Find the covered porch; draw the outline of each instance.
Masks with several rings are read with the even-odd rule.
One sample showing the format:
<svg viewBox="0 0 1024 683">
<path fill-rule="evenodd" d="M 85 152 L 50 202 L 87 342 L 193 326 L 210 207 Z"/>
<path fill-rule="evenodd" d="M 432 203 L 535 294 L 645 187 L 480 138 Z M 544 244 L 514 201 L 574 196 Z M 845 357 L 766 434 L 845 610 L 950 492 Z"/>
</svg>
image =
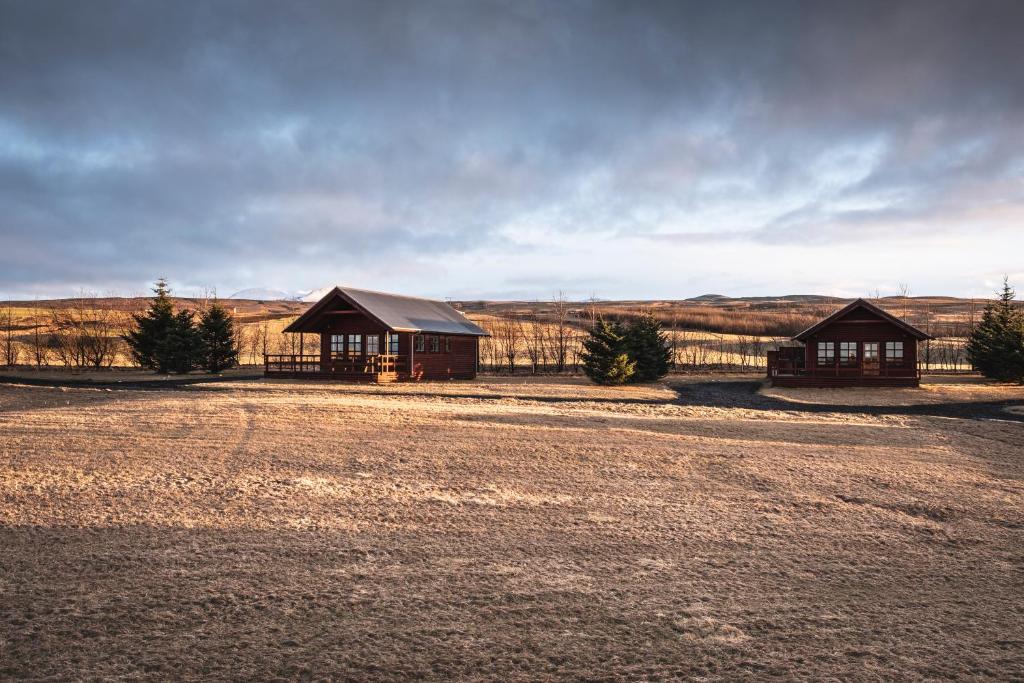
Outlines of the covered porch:
<svg viewBox="0 0 1024 683">
<path fill-rule="evenodd" d="M 406 358 L 395 354 L 380 354 L 360 356 L 338 357 L 324 356 L 320 354 L 266 354 L 265 358 L 264 373 L 267 377 L 306 379 L 343 380 L 375 382 L 379 383 L 397 381 L 400 375 L 408 373 Z"/>
</svg>

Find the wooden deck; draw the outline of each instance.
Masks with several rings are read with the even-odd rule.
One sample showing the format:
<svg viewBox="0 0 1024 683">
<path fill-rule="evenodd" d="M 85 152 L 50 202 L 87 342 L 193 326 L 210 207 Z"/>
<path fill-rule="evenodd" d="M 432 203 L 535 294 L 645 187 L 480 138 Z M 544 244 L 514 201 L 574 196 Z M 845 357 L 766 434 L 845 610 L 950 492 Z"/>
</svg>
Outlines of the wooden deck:
<svg viewBox="0 0 1024 683">
<path fill-rule="evenodd" d="M 310 379 L 384 383 L 395 381 L 407 373 L 404 356 L 385 354 L 324 359 L 319 355 L 279 354 L 265 354 L 264 377 L 295 379 Z"/>
</svg>

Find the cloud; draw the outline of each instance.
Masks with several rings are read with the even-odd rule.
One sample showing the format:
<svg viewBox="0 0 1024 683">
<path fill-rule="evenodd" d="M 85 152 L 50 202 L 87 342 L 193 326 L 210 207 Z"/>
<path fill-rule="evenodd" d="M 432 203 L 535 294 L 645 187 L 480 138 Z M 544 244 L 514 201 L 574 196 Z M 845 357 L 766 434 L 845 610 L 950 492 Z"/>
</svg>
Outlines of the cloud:
<svg viewBox="0 0 1024 683">
<path fill-rule="evenodd" d="M 967 232 L 992 246 L 976 253 L 978 273 L 1008 268 L 1005 238 L 1024 217 L 1023 51 L 1024 6 L 1017 2 L 773 3 L 308 2 L 289 6 L 269 2 L 165 3 L 100 2 L 62 7 L 0 0 L 0 295 L 63 294 L 81 287 L 137 291 L 158 274 L 187 287 L 302 289 L 340 280 L 428 294 L 473 290 L 549 296 L 561 281 L 604 284 L 607 297 L 666 287 L 657 274 L 683 261 L 693 278 L 728 279 L 732 263 L 691 262 L 694 247 L 728 247 L 734 262 L 759 262 L 774 245 L 803 245 L 826 251 L 870 237 L 910 260 Z M 797 278 L 780 273 L 749 286 L 829 288 L 834 273 L 822 264 Z M 864 282 L 897 279 L 879 262 L 864 264 Z M 952 277 L 934 284 L 949 291 L 971 285 Z M 629 272 L 583 273 L 588 263 Z"/>
</svg>

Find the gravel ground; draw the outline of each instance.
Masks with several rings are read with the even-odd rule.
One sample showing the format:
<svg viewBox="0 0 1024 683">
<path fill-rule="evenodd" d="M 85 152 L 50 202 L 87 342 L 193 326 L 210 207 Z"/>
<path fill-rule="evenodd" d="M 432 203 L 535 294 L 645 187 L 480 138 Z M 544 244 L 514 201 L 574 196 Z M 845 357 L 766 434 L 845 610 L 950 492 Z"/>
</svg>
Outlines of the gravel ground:
<svg viewBox="0 0 1024 683">
<path fill-rule="evenodd" d="M 0 679 L 224 679 L 479 680 L 634 679 L 1021 679 L 1024 667 L 1024 426 L 1004 404 L 1024 401 L 1020 388 L 935 389 L 928 403 L 837 406 L 807 396 L 763 395 L 756 384 L 698 381 L 604 390 L 576 380 L 496 380 L 377 387 L 258 381 L 148 391 L 0 386 Z"/>
</svg>

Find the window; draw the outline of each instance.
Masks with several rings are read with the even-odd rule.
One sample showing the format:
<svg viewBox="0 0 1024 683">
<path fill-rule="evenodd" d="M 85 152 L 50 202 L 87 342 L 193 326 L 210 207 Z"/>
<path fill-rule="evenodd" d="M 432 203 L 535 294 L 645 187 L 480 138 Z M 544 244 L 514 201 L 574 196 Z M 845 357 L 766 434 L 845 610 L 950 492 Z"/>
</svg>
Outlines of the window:
<svg viewBox="0 0 1024 683">
<path fill-rule="evenodd" d="M 414 347 L 416 352 L 424 352 L 424 339 L 423 335 L 415 335 L 415 345 Z"/>
<path fill-rule="evenodd" d="M 833 365 L 835 358 L 835 342 L 818 342 L 817 347 L 817 365 Z"/>
<path fill-rule="evenodd" d="M 399 352 L 399 335 L 388 333 L 388 353 L 396 356 Z"/>
<path fill-rule="evenodd" d="M 446 353 L 450 353 L 451 351 L 451 341 L 450 337 L 444 337 L 444 352 Z"/>
<path fill-rule="evenodd" d="M 362 336 L 357 334 L 349 334 L 347 337 L 347 351 L 348 355 L 360 355 L 362 352 Z"/>
<path fill-rule="evenodd" d="M 839 360 L 841 365 L 846 366 L 856 366 L 858 363 L 857 346 L 857 342 L 844 342 L 839 342 Z"/>
<path fill-rule="evenodd" d="M 877 362 L 879 358 L 879 342 L 863 342 L 863 358 L 866 363 L 871 362 Z"/>
<path fill-rule="evenodd" d="M 885 352 L 886 364 L 895 366 L 901 365 L 903 364 L 904 350 L 903 341 L 897 342 L 885 342 Z"/>
<path fill-rule="evenodd" d="M 433 353 L 439 353 L 439 336 L 433 335 L 428 338 L 429 344 L 429 351 Z"/>
<path fill-rule="evenodd" d="M 376 334 L 366 335 L 366 355 L 378 355 L 380 352 L 380 336 Z"/>
<path fill-rule="evenodd" d="M 330 352 L 331 358 L 340 358 L 344 353 L 344 335 L 336 335 L 332 334 L 330 337 Z"/>
</svg>

